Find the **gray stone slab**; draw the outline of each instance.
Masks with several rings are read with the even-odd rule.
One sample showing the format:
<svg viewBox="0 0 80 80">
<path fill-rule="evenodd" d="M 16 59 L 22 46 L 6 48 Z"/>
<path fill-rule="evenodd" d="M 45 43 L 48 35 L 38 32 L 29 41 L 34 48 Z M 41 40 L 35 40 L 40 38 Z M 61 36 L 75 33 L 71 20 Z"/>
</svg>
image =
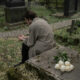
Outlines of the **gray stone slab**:
<svg viewBox="0 0 80 80">
<path fill-rule="evenodd" d="M 26 7 L 24 6 L 20 6 L 22 7 L 5 7 L 5 11 L 6 21 L 9 25 L 9 23 L 13 24 L 11 23 L 15 23 L 19 22 L 24 21 L 24 17 L 26 9 Z"/>
<path fill-rule="evenodd" d="M 53 80 L 55 77 L 55 80 L 80 80 L 79 77 L 80 79 L 80 57 L 79 53 L 75 51 L 70 49 L 71 48 L 66 48 L 62 46 L 58 46 L 60 47 L 56 47 L 52 49 L 41 54 L 40 55 L 30 59 L 28 62 L 25 62 L 33 66 L 34 68 L 35 66 L 38 70 L 42 70 L 41 69 L 45 71 L 45 73 L 48 72 L 47 75 L 51 76 L 54 78 L 49 80 Z M 60 71 L 55 69 L 54 66 L 55 66 L 55 62 L 53 58 L 54 56 L 58 54 L 59 51 L 66 51 L 66 52 L 70 58 L 71 59 L 71 63 L 75 66 L 75 69 L 73 71 L 69 72 L 64 72 L 64 73 Z"/>
</svg>

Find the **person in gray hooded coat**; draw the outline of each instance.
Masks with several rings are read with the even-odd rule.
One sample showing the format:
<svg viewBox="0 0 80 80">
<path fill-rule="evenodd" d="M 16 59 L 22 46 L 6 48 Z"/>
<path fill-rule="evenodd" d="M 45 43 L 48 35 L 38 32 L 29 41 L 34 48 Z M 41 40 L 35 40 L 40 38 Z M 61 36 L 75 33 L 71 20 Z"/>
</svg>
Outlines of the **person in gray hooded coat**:
<svg viewBox="0 0 80 80">
<path fill-rule="evenodd" d="M 38 18 L 34 12 L 29 11 L 26 13 L 25 20 L 26 22 L 29 26 L 29 36 L 25 37 L 26 36 L 22 35 L 19 36 L 19 40 L 23 40 L 22 53 L 22 61 L 23 63 L 30 58 L 31 58 L 42 53 L 43 52 L 53 48 L 55 44 L 53 31 L 51 27 L 46 20 L 42 19 L 43 18 Z"/>
</svg>

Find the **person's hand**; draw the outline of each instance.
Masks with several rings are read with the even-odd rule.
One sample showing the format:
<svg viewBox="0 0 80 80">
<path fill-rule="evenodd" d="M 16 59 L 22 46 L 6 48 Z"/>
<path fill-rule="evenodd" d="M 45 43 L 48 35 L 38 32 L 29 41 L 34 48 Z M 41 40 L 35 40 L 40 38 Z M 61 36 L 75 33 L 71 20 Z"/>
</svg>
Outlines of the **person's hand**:
<svg viewBox="0 0 80 80">
<path fill-rule="evenodd" d="M 22 41 L 25 39 L 25 36 L 23 35 L 19 35 L 18 38 L 21 42 Z"/>
</svg>

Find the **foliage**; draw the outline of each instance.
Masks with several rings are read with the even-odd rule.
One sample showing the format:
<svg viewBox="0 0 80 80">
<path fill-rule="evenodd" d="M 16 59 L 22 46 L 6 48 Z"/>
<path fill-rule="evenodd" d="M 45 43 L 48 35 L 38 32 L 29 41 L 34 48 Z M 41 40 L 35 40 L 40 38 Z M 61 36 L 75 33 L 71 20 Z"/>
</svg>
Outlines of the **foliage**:
<svg viewBox="0 0 80 80">
<path fill-rule="evenodd" d="M 55 35 L 61 36 L 61 37 L 70 39 L 71 41 L 71 37 L 73 39 L 77 38 L 80 39 L 80 37 L 78 36 L 80 36 L 79 32 L 80 34 L 80 28 L 78 27 L 77 31 L 76 29 L 76 34 L 73 32 L 71 36 L 67 30 L 70 26 L 69 27 L 61 29 L 55 31 Z"/>
<path fill-rule="evenodd" d="M 5 25 L 5 18 L 6 17 L 2 16 L 0 18 L 0 27 Z"/>
<path fill-rule="evenodd" d="M 8 27 L 6 26 L 5 25 L 4 30 L 8 30 Z"/>
<path fill-rule="evenodd" d="M 76 21 L 75 25 L 79 27 L 80 27 L 80 20 L 76 20 Z"/>
<path fill-rule="evenodd" d="M 71 34 L 73 35 L 69 35 L 68 31 L 67 33 L 67 28 L 69 27 L 61 29 L 60 30 L 56 30 L 54 33 L 55 37 L 54 37 L 57 43 L 59 43 L 61 45 L 67 46 L 73 49 L 78 51 L 79 53 L 80 51 L 80 27 L 78 27 L 77 31 L 76 29 L 76 34 L 74 33 Z M 67 40 L 64 40 L 65 39 Z"/>
<path fill-rule="evenodd" d="M 5 22 L 4 10 L 4 9 L 5 8 L 0 6 L 0 27 L 3 26 L 4 26 Z"/>
<path fill-rule="evenodd" d="M 74 42 L 74 40 L 70 38 L 67 40 L 68 44 L 73 44 Z"/>
<path fill-rule="evenodd" d="M 8 79 L 11 80 L 21 80 L 22 76 L 21 72 L 20 72 L 16 69 L 15 68 L 11 68 L 7 71 Z"/>
<path fill-rule="evenodd" d="M 69 59 L 66 52 L 64 50 L 63 52 L 59 52 L 57 56 L 54 56 L 54 60 L 57 62 L 59 62 L 59 60 L 65 61 L 64 62 L 69 60 Z"/>
<path fill-rule="evenodd" d="M 52 8 L 58 8 L 56 7 L 60 8 L 58 7 L 63 7 L 64 0 L 38 0 L 41 2 L 45 4 L 47 6 L 45 7 Z"/>
<path fill-rule="evenodd" d="M 38 16 L 43 18 L 47 20 L 51 25 L 52 22 L 52 24 L 59 21 L 65 20 L 67 18 L 62 19 L 64 18 L 60 18 L 53 16 L 52 15 L 58 11 L 54 10 L 52 11 L 43 6 L 36 6 L 38 7 L 34 6 L 30 8 L 32 9 L 31 10 L 37 13 Z"/>
<path fill-rule="evenodd" d="M 6 72 L 9 68 L 10 67 L 11 67 L 18 63 L 19 61 L 20 63 L 21 57 L 21 51 L 20 53 L 21 49 L 20 51 L 21 46 L 21 42 L 17 42 L 19 41 L 15 38 L 11 38 L 7 39 L 0 39 L 0 80 L 7 80 L 6 77 Z"/>
<path fill-rule="evenodd" d="M 17 39 L 0 39 L 0 64 L 2 64 L 2 63 L 8 66 L 5 68 L 6 69 L 7 67 L 9 67 L 15 64 L 16 63 L 20 60 L 20 47 L 21 47 L 21 43 L 20 42 L 19 43 Z M 0 65 L 0 66 L 4 66 L 4 65 Z M 1 68 L 0 68 L 0 71 L 1 71 Z M 18 57 L 15 57 L 18 56 Z M 12 63 L 12 62 L 14 62 Z M 5 63 L 6 63 L 6 64 Z M 3 68 L 3 67 L 2 68 Z M 4 70 L 4 69 L 3 70 Z"/>
</svg>

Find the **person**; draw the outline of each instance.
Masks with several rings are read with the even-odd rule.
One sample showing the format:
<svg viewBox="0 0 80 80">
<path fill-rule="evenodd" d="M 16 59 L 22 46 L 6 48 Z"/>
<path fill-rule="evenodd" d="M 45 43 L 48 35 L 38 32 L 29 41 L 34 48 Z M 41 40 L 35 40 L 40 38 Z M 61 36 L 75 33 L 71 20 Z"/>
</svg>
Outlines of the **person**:
<svg viewBox="0 0 80 80">
<path fill-rule="evenodd" d="M 43 52 L 53 48 L 55 45 L 54 36 L 53 31 L 51 27 L 46 20 L 45 20 L 41 18 L 37 17 L 36 13 L 35 13 L 31 11 L 27 11 L 25 17 L 25 21 L 29 26 L 29 36 L 20 35 L 18 38 L 19 38 L 19 40 L 23 41 L 22 46 L 22 59 L 21 64 L 25 62 L 27 60 L 33 57 L 42 53 Z"/>
</svg>

